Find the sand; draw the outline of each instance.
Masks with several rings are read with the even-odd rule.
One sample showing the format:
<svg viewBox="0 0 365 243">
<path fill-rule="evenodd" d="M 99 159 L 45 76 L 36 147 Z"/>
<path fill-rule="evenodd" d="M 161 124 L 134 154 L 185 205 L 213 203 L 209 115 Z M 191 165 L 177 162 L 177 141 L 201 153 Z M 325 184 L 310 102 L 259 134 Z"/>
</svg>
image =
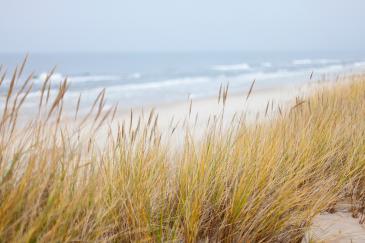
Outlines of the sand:
<svg viewBox="0 0 365 243">
<path fill-rule="evenodd" d="M 302 242 L 305 243 L 314 242 L 320 242 L 343 243 L 361 243 L 365 242 L 365 226 L 360 224 L 358 219 L 352 217 L 351 213 L 347 212 L 337 212 L 333 214 L 326 213 L 321 214 L 315 217 L 313 223 Z"/>
<path fill-rule="evenodd" d="M 351 202 L 339 202 L 335 207 L 335 213 L 323 213 L 319 215 L 314 218 L 313 223 L 307 232 L 301 243 L 318 242 L 348 243 L 346 242 L 360 243 L 365 242 L 365 225 L 359 223 L 360 218 L 353 218 L 351 211 Z"/>
</svg>

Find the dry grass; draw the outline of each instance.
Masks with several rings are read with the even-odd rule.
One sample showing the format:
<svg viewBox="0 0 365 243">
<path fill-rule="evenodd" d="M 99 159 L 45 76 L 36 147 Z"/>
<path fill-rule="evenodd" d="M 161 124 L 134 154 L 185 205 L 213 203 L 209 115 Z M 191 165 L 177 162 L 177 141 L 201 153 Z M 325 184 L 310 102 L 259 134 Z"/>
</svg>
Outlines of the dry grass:
<svg viewBox="0 0 365 243">
<path fill-rule="evenodd" d="M 27 122 L 17 123 L 23 102 L 32 88 L 32 77 L 21 80 L 22 67 L 14 71 L 10 85 L 4 86 L 4 76 L 0 81 L 6 91 L 6 97 L 1 98 L 0 135 L 0 242 L 29 242 L 100 241 L 104 242 L 137 241 L 169 241 L 186 242 L 205 241 L 276 242 L 299 242 L 314 216 L 321 212 L 331 209 L 336 202 L 345 198 L 351 198 L 356 206 L 353 213 L 361 215 L 364 209 L 365 141 L 365 76 L 355 76 L 347 78 L 346 82 L 316 93 L 311 98 L 300 100 L 290 109 L 280 109 L 280 114 L 269 122 L 247 125 L 243 120 L 224 131 L 219 118 L 207 125 L 207 131 L 198 143 L 186 127 L 185 142 L 180 150 L 172 150 L 168 143 L 164 143 L 158 130 L 158 115 L 151 111 L 146 124 L 131 114 L 134 127 L 121 123 L 106 136 L 102 147 L 98 146 L 95 132 L 111 123 L 116 111 L 114 107 L 104 112 L 104 91 L 98 96 L 92 109 L 88 115 L 75 120 L 73 127 L 63 120 L 63 99 L 68 86 L 66 81 L 61 84 L 57 96 L 49 96 L 49 79 L 45 82 L 40 94 L 39 108 Z M 224 102 L 227 97 L 227 91 L 223 90 L 222 95 Z M 77 114 L 80 104 L 79 100 L 75 106 Z"/>
</svg>

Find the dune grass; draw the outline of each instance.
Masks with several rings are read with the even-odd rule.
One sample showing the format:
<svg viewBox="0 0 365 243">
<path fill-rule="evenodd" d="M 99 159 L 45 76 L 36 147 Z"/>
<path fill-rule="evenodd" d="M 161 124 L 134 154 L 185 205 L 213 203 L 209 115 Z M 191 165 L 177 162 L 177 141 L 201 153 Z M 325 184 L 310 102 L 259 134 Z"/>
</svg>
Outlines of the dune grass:
<svg viewBox="0 0 365 243">
<path fill-rule="evenodd" d="M 22 107 L 32 87 L 32 76 L 22 78 L 23 65 L 13 72 L 10 84 L 4 85 L 5 75 L 0 81 L 6 94 L 1 100 L 0 133 L 0 242 L 65 242 L 69 241 L 92 242 L 166 241 L 187 242 L 205 241 L 276 242 L 300 242 L 313 217 L 321 212 L 332 209 L 337 202 L 347 198 L 352 200 L 355 214 L 364 214 L 365 141 L 365 76 L 351 76 L 302 100 L 297 100 L 294 106 L 283 109 L 268 121 L 248 124 L 243 120 L 233 124 L 229 129 L 222 129 L 222 119 L 216 119 L 208 124 L 206 134 L 198 141 L 186 126 L 182 148 L 175 149 L 162 139 L 165 131 L 158 132 L 158 115 L 151 111 L 145 123 L 130 114 L 135 126 L 130 126 L 118 121 L 115 108 L 104 111 L 104 91 L 98 96 L 91 112 L 70 122 L 63 118 L 63 99 L 68 87 L 67 82 L 61 84 L 57 95 L 50 95 L 50 81 L 46 80 L 39 94 L 39 106 L 32 116 L 17 122 L 22 113 Z M 110 127 L 106 136 L 96 137 L 98 130 L 107 128 L 110 123 L 119 125 Z M 79 107 L 79 102 L 75 105 L 77 114 Z M 222 95 L 227 99 L 227 91 Z"/>
</svg>

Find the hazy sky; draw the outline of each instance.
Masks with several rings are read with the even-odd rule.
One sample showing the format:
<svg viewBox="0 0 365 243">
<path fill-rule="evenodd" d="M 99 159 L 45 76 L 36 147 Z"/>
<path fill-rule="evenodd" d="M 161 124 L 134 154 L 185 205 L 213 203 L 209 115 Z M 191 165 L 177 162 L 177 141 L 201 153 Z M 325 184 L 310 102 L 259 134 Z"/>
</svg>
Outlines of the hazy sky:
<svg viewBox="0 0 365 243">
<path fill-rule="evenodd" d="M 365 50 L 365 0 L 212 0 L 65 0 L 0 0 L 0 52 L 60 52 L 91 51 L 95 52 L 112 51 L 184 51 L 207 50 Z"/>
</svg>

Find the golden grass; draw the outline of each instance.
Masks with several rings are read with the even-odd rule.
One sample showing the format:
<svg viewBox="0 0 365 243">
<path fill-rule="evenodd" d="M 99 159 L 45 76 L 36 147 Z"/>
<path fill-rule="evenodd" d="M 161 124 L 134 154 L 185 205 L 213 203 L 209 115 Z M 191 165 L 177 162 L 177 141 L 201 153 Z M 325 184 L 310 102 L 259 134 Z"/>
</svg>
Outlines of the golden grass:
<svg viewBox="0 0 365 243">
<path fill-rule="evenodd" d="M 280 114 L 268 122 L 259 122 L 250 126 L 242 120 L 227 130 L 222 128 L 220 118 L 208 124 L 206 134 L 198 143 L 187 127 L 184 143 L 180 149 L 176 150 L 162 140 L 157 128 L 158 115 L 151 111 L 146 124 L 131 114 L 130 122 L 139 120 L 134 126 L 121 123 L 109 132 L 101 148 L 94 132 L 109 124 L 116 113 L 115 107 L 103 112 L 105 91 L 100 92 L 89 114 L 76 120 L 81 100 L 76 103 L 75 121 L 73 127 L 63 121 L 63 99 L 68 87 L 67 81 L 62 83 L 56 96 L 51 98 L 49 78 L 45 81 L 40 93 L 39 108 L 27 122 L 17 123 L 17 117 L 22 113 L 21 106 L 32 88 L 31 76 L 22 82 L 21 74 L 24 65 L 16 69 L 8 86 L 4 86 L 4 75 L 0 81 L 7 96 L 1 100 L 0 133 L 0 242 L 60 242 L 71 241 L 92 242 L 167 241 L 188 242 L 205 241 L 276 242 L 299 242 L 314 216 L 333 207 L 336 202 L 346 198 L 353 199 L 355 213 L 363 214 L 364 208 L 365 142 L 365 76 L 353 76 L 304 100 L 300 100 L 290 109 L 280 109 Z M 219 93 L 226 102 L 228 87 Z M 15 87 L 23 82 L 22 88 Z"/>
</svg>

